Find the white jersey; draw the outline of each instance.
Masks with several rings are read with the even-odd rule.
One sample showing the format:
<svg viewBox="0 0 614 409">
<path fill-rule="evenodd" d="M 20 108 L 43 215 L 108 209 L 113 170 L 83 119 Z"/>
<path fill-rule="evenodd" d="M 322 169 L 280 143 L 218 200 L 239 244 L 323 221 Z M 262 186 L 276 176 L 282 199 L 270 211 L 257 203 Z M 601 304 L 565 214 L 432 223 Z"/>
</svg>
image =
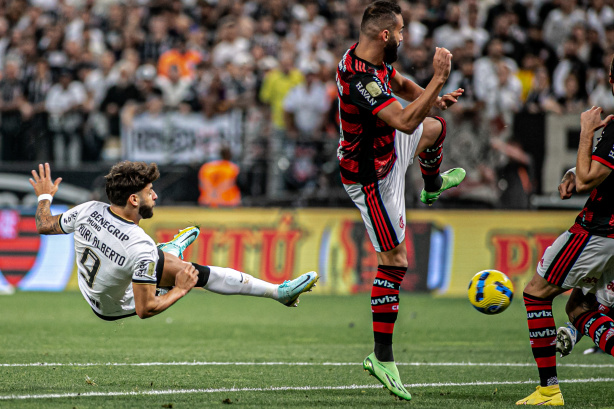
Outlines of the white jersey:
<svg viewBox="0 0 614 409">
<path fill-rule="evenodd" d="M 156 268 L 159 257 L 155 243 L 140 227 L 131 221 L 122 218 L 111 211 L 109 205 L 101 202 L 91 201 L 80 205 L 63 214 L 60 219 L 60 226 L 65 233 L 74 233 L 75 250 L 77 259 L 79 287 L 84 297 L 96 314 L 102 318 L 121 318 L 135 313 L 135 309 L 132 282 L 157 285 Z"/>
</svg>

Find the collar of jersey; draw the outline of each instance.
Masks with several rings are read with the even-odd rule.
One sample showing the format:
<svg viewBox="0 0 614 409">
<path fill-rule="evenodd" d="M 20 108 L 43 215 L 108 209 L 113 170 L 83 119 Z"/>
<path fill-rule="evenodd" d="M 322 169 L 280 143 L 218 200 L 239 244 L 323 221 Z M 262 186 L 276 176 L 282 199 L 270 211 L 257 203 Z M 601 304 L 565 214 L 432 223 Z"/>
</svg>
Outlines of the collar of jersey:
<svg viewBox="0 0 614 409">
<path fill-rule="evenodd" d="M 119 220 L 129 224 L 135 224 L 133 221 L 126 219 L 118 215 L 111 210 L 109 205 L 109 207 L 107 207 L 107 209 L 112 216 Z"/>
<path fill-rule="evenodd" d="M 381 64 L 383 65 L 375 65 L 359 57 L 355 54 L 355 50 L 358 43 L 356 43 L 354 47 L 350 51 L 353 57 L 354 58 L 366 64 L 367 65 L 372 67 L 378 70 L 382 69 L 384 67 L 384 63 Z"/>
</svg>

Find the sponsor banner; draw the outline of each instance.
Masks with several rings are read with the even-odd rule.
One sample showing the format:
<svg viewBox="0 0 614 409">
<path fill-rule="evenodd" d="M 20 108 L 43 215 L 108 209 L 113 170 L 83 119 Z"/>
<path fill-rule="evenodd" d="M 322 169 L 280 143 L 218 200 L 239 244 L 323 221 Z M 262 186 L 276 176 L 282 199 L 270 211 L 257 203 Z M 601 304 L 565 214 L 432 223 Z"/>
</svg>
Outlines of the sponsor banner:
<svg viewBox="0 0 614 409">
<path fill-rule="evenodd" d="M 0 293 L 12 293 L 16 287 L 23 291 L 60 291 L 64 289 L 73 271 L 74 261 L 74 245 L 72 235 L 45 236 L 37 234 L 34 215 L 35 209 L 6 209 L 0 211 Z M 66 206 L 51 206 L 51 214 L 60 214 L 66 210 Z"/>
<path fill-rule="evenodd" d="M 203 264 L 230 267 L 271 282 L 279 283 L 311 270 L 317 271 L 321 277 L 317 292 L 321 294 L 346 294 L 370 291 L 377 269 L 377 258 L 367 235 L 359 213 L 354 209 L 303 209 L 297 210 L 265 209 L 236 209 L 156 208 L 154 219 L 144 220 L 140 225 L 158 242 L 169 241 L 180 228 L 195 224 L 201 226 L 201 235 L 185 253 L 185 259 Z M 466 296 L 467 285 L 474 274 L 484 269 L 496 269 L 505 272 L 514 282 L 516 294 L 522 289 L 525 283 L 532 275 L 545 249 L 573 223 L 577 212 L 416 211 L 407 214 L 406 241 L 409 269 L 401 287 L 402 291 L 433 291 L 444 294 Z M 69 287 L 76 288 L 76 280 L 74 275 Z"/>
</svg>

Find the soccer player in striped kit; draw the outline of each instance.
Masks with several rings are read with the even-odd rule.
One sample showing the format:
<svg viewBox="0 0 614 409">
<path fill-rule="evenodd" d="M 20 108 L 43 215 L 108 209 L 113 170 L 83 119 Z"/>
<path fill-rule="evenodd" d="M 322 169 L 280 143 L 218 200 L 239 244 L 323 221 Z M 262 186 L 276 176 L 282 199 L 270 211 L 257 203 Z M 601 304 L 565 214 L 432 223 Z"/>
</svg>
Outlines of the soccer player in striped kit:
<svg viewBox="0 0 614 409">
<path fill-rule="evenodd" d="M 401 382 L 393 357 L 392 336 L 398 312 L 398 301 L 400 284 L 407 270 L 407 252 L 405 244 L 405 174 L 414 157 L 418 157 L 425 185 L 420 197 L 422 202 L 430 205 L 437 200 L 442 192 L 458 185 L 465 178 L 465 171 L 459 168 L 440 173 L 443 143 L 446 133 L 446 122 L 441 118 L 426 117 L 433 106 L 446 110 L 464 91 L 459 89 L 442 97 L 438 96 L 450 72 L 452 54 L 444 48 L 437 48 L 433 62 L 434 76 L 425 89 L 400 75 L 391 65 L 397 58 L 397 50 L 403 38 L 403 21 L 400 7 L 392 1 L 376 1 L 367 7 L 363 15 L 359 41 L 346 52 L 338 65 L 337 82 L 340 105 L 341 136 L 338 151 L 342 181 L 346 190 L 360 211 L 378 258 L 378 271 L 372 288 L 371 301 L 373 317 L 374 351 L 364 361 L 363 366 L 397 397 L 407 400 L 412 398 Z M 391 93 L 411 102 L 405 109 Z"/>
<path fill-rule="evenodd" d="M 594 299 L 606 306 L 612 305 L 608 293 L 607 284 L 614 280 L 614 179 L 610 176 L 614 165 L 614 127 L 611 122 L 614 116 L 601 117 L 602 109 L 595 106 L 581 114 L 581 131 L 575 172 L 575 188 L 578 193 L 590 193 L 589 198 L 570 229 L 559 236 L 551 246 L 546 249 L 533 277 L 524 290 L 524 295 L 531 347 L 539 372 L 540 384 L 532 394 L 518 401 L 516 405 L 536 405 L 563 406 L 564 401 L 559 385 L 556 367 L 557 332 L 552 312 L 552 300 L 558 295 L 570 289 L 574 289 L 566 308 L 569 317 L 580 334 L 590 337 L 605 353 L 614 354 L 614 320 L 597 308 L 597 303 L 589 301 Z M 570 197 L 573 186 L 565 180 L 572 177 L 567 172 L 559 188 L 562 198 Z M 594 132 L 604 127 L 596 147 L 592 148 Z M 612 77 L 614 58 L 610 67 L 610 84 L 614 84 Z"/>
</svg>

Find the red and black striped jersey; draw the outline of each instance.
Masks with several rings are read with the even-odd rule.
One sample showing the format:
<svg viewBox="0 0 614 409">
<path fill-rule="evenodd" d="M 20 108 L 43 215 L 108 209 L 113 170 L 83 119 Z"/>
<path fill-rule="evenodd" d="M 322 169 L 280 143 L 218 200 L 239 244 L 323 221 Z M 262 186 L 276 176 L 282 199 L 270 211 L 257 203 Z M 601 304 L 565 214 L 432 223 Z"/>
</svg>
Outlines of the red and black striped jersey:
<svg viewBox="0 0 614 409">
<path fill-rule="evenodd" d="M 583 209 L 577 217 L 574 225 L 569 231 L 573 233 L 587 233 L 605 237 L 614 238 L 614 171 L 600 184 L 593 189 Z M 600 163 L 609 168 L 614 170 L 614 125 L 611 121 L 603 130 L 597 144 L 593 150 L 592 155 L 592 160 Z"/>
<path fill-rule="evenodd" d="M 342 182 L 346 184 L 370 184 L 385 177 L 396 161 L 394 146 L 396 130 L 378 117 L 377 113 L 396 100 L 391 94 L 390 81 L 396 74 L 396 70 L 389 64 L 376 66 L 356 56 L 354 51 L 358 43 L 355 43 L 344 55 L 338 65 L 336 78 L 338 90 L 340 121 L 340 138 L 338 153 Z"/>
</svg>

